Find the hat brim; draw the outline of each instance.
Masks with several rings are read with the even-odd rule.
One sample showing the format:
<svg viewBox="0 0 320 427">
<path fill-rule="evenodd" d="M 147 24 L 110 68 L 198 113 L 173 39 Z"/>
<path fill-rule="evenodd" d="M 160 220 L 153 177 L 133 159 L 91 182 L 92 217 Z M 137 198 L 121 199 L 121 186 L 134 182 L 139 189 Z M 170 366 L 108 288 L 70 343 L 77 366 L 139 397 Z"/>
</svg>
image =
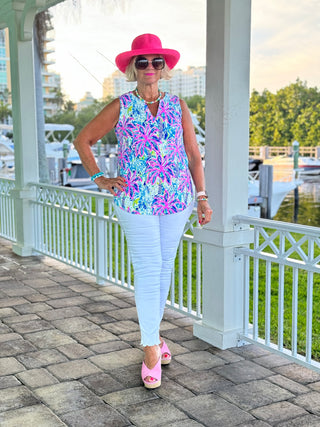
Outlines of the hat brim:
<svg viewBox="0 0 320 427">
<path fill-rule="evenodd" d="M 163 56 L 166 62 L 167 66 L 171 69 L 176 65 L 180 58 L 180 54 L 178 51 L 171 49 L 136 49 L 138 50 L 133 50 L 121 53 L 116 57 L 115 61 L 118 68 L 124 73 L 132 58 L 133 57 L 141 55 L 156 54 Z"/>
</svg>

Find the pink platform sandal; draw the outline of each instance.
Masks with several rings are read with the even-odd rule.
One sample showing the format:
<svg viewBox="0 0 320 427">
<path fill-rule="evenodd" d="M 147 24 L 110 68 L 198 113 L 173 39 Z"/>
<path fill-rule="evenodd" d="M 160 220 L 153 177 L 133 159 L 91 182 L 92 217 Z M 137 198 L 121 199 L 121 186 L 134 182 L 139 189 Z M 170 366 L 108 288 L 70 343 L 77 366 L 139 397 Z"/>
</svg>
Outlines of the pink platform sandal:
<svg viewBox="0 0 320 427">
<path fill-rule="evenodd" d="M 171 358 L 171 353 L 165 341 L 163 339 L 162 342 L 162 347 L 160 347 L 161 353 L 161 363 L 162 365 L 166 365 L 170 364 L 172 357 Z"/>
<path fill-rule="evenodd" d="M 157 388 L 161 386 L 161 357 L 159 357 L 159 359 L 153 369 L 150 369 L 145 365 L 144 360 L 142 364 L 141 375 L 145 387 L 149 389 L 153 389 Z M 147 377 L 150 377 L 150 379 L 146 380 Z"/>
</svg>

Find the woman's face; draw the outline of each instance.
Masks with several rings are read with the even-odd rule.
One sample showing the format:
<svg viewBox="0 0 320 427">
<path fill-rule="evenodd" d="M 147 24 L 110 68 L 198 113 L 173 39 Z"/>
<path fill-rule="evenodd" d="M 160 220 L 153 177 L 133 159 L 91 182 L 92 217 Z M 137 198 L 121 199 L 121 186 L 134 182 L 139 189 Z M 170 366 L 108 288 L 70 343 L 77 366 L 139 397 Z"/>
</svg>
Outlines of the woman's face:
<svg viewBox="0 0 320 427">
<path fill-rule="evenodd" d="M 137 59 L 145 59 L 149 60 L 147 68 L 143 69 L 139 69 L 135 65 L 137 76 L 137 81 L 138 83 L 142 83 L 149 84 L 158 82 L 160 78 L 163 67 L 159 69 L 157 69 L 153 66 L 152 61 L 152 60 L 156 58 L 159 60 L 154 62 L 156 67 L 161 66 L 161 62 L 160 59 L 165 60 L 159 55 L 150 54 L 148 55 L 142 55 L 135 58 L 135 63 Z"/>
</svg>

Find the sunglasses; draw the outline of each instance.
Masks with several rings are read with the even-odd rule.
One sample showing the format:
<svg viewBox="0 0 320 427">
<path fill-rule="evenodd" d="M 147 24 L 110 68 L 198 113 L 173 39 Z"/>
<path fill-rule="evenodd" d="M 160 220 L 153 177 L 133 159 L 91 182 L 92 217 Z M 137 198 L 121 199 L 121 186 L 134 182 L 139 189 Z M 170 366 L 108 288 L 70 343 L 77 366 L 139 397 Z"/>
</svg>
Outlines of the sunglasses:
<svg viewBox="0 0 320 427">
<path fill-rule="evenodd" d="M 154 69 L 157 70 L 161 70 L 163 69 L 165 65 L 165 61 L 164 59 L 160 57 L 154 58 L 150 61 L 146 58 L 144 57 L 138 57 L 135 61 L 135 66 L 137 70 L 144 70 L 148 67 L 149 63 L 151 63 Z"/>
</svg>

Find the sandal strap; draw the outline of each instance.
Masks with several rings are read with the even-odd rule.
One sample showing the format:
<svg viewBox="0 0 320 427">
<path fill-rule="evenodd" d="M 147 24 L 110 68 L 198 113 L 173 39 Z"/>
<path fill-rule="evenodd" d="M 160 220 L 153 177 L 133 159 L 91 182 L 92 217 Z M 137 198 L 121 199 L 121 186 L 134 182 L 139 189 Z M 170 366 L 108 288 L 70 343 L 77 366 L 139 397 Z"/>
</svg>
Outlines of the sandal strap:
<svg viewBox="0 0 320 427">
<path fill-rule="evenodd" d="M 144 383 L 152 384 L 154 382 L 146 381 L 145 378 L 149 376 L 153 378 L 157 381 L 161 381 L 161 358 L 159 358 L 159 359 L 155 366 L 151 369 L 149 369 L 143 361 L 141 371 L 141 376 Z"/>
</svg>

